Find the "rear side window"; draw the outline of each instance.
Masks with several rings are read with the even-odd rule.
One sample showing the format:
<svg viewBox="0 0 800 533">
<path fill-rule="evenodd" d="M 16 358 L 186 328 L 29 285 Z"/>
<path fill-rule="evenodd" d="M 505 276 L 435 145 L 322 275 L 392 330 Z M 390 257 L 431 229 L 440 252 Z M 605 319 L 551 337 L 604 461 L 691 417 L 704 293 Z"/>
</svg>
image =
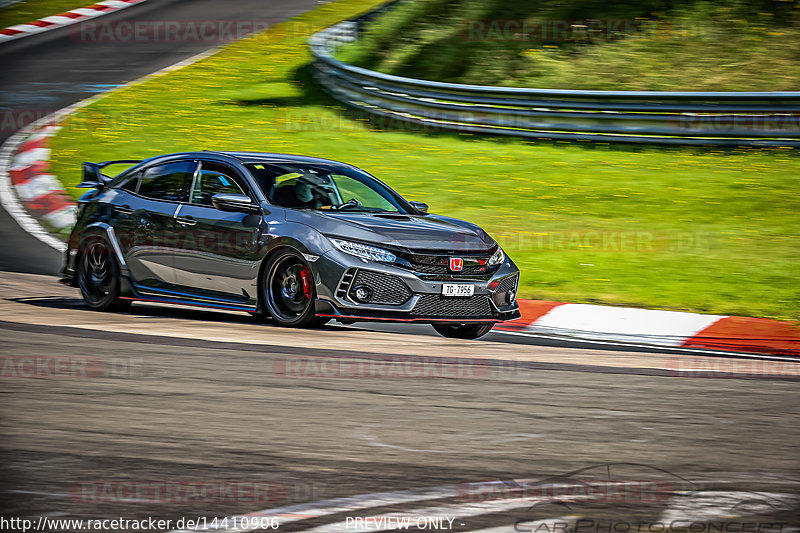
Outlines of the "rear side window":
<svg viewBox="0 0 800 533">
<path fill-rule="evenodd" d="M 137 173 L 135 176 L 129 179 L 122 185 L 118 188 L 134 193 L 138 192 L 137 191 L 138 184 L 141 173 Z"/>
<path fill-rule="evenodd" d="M 190 161 L 163 164 L 147 169 L 141 177 L 138 189 L 138 195 L 157 200 L 176 202 L 184 202 L 188 201 L 193 176 L 198 163 Z"/>
</svg>

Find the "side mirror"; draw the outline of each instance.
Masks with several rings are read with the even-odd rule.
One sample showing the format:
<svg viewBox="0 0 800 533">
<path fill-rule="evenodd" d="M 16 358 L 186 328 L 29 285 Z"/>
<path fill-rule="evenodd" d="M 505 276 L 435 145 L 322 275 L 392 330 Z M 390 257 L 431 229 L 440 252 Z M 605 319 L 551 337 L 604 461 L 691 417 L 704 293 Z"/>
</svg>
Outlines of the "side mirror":
<svg viewBox="0 0 800 533">
<path fill-rule="evenodd" d="M 260 207 L 251 200 L 248 196 L 240 194 L 217 194 L 212 197 L 212 203 L 215 208 L 221 211 L 230 212 L 255 213 L 260 212 Z"/>
<path fill-rule="evenodd" d="M 79 188 L 95 188 L 102 189 L 109 179 L 101 173 L 101 167 L 97 164 L 88 162 L 84 162 L 82 167 L 83 181 L 76 186 Z"/>
<path fill-rule="evenodd" d="M 416 201 L 409 201 L 410 205 L 416 209 L 420 214 L 427 214 L 428 212 L 429 207 L 427 203 Z"/>
</svg>

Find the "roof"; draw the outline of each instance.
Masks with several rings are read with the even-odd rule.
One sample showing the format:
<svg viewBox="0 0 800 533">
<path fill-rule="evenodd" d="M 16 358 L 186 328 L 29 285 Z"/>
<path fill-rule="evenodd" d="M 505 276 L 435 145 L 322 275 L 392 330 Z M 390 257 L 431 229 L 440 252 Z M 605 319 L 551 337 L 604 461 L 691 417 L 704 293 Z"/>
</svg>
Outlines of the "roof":
<svg viewBox="0 0 800 533">
<path fill-rule="evenodd" d="M 164 154 L 143 160 L 140 164 L 159 164 L 163 161 L 168 161 L 178 158 L 215 158 L 219 160 L 226 160 L 230 163 L 237 161 L 244 164 L 251 163 L 294 163 L 311 164 L 332 167 L 346 167 L 357 170 L 361 170 L 353 165 L 333 160 L 302 155 L 261 152 L 233 151 L 221 151 L 203 150 Z"/>
<path fill-rule="evenodd" d="M 234 157 L 245 163 L 262 162 L 284 162 L 289 161 L 293 162 L 312 163 L 350 166 L 349 164 L 334 160 L 302 155 L 261 152 L 233 151 L 215 151 L 211 153 L 218 153 Z"/>
</svg>

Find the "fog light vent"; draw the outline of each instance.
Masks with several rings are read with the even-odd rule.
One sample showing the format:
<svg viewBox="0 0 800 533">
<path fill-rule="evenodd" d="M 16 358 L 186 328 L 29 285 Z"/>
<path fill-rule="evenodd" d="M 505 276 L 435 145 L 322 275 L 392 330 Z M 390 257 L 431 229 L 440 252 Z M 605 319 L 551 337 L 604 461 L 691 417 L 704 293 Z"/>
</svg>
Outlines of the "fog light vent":
<svg viewBox="0 0 800 533">
<path fill-rule="evenodd" d="M 353 297 L 358 301 L 364 303 L 369 302 L 372 297 L 373 292 L 371 288 L 365 285 L 360 285 L 353 288 L 352 291 Z"/>
</svg>

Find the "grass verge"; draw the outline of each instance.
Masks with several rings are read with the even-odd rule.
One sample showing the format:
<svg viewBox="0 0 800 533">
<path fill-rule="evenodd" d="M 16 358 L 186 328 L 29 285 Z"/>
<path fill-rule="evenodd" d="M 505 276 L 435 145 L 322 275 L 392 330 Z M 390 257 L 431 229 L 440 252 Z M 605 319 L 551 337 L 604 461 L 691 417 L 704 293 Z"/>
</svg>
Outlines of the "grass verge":
<svg viewBox="0 0 800 533">
<path fill-rule="evenodd" d="M 15 25 L 36 21 L 41 18 L 62 13 L 74 9 L 91 5 L 95 3 L 89 0 L 25 0 L 0 9 L 0 29 Z"/>
<path fill-rule="evenodd" d="M 665 149 L 533 141 L 393 129 L 371 123 L 327 98 L 311 80 L 306 40 L 311 32 L 379 4 L 377 0 L 349 0 L 328 4 L 252 38 L 229 45 L 221 53 L 183 69 L 115 92 L 73 115 L 52 141 L 52 169 L 77 197 L 81 162 L 146 156 L 194 149 L 237 149 L 308 154 L 347 161 L 374 173 L 409 199 L 428 201 L 433 212 L 472 220 L 494 235 L 523 270 L 521 293 L 523 297 L 790 319 L 797 319 L 800 306 L 800 206 L 796 183 L 800 159 L 793 151 Z"/>
</svg>

